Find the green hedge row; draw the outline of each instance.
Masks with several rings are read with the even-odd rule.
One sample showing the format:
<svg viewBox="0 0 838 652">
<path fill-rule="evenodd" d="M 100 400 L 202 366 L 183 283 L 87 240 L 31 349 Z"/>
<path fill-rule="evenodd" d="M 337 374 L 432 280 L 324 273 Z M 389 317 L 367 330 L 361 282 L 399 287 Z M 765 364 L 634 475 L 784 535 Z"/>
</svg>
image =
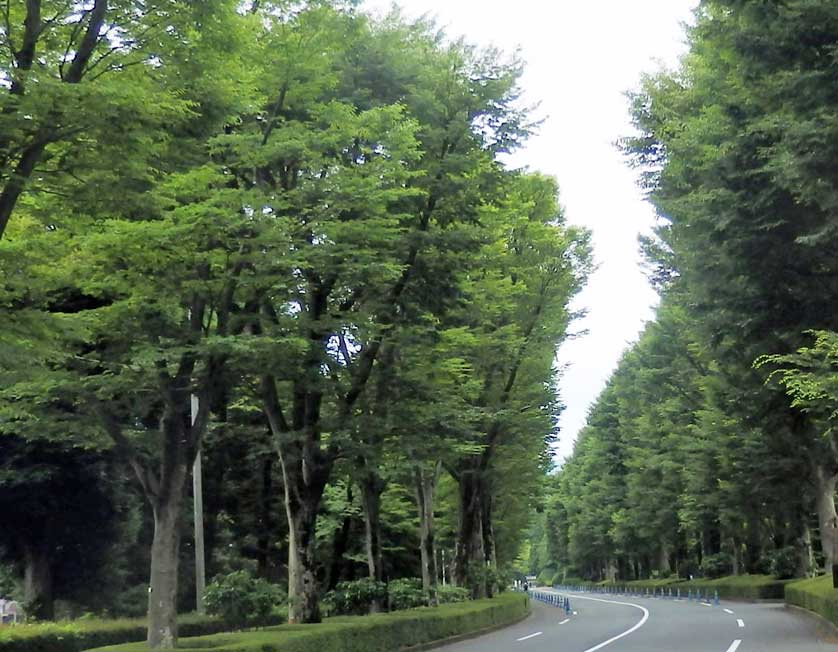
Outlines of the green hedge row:
<svg viewBox="0 0 838 652">
<path fill-rule="evenodd" d="M 0 628 L 0 652 L 80 652 L 91 648 L 146 640 L 147 632 L 146 619 L 87 620 L 79 620 L 62 623 L 51 623 L 11 626 Z M 179 618 L 178 625 L 180 636 L 191 637 L 218 633 L 229 629 L 220 619 L 194 615 L 186 615 Z M 282 622 L 283 618 L 279 616 L 271 620 L 274 625 Z"/>
<path fill-rule="evenodd" d="M 391 652 L 489 628 L 509 624 L 525 616 L 529 609 L 527 597 L 519 593 L 507 593 L 489 600 L 472 601 L 368 616 L 350 616 L 331 618 L 320 624 L 308 625 L 288 625 L 255 631 L 231 633 L 179 640 L 178 651 L 186 652 Z M 104 648 L 96 652 L 145 652 L 147 648 L 141 642 Z"/>
<path fill-rule="evenodd" d="M 791 582 L 785 586 L 785 599 L 787 603 L 801 607 L 818 614 L 838 626 L 838 589 L 833 588 L 831 574 L 815 578 Z"/>
<path fill-rule="evenodd" d="M 742 575 L 724 577 L 711 580 L 694 580 L 688 581 L 674 578 L 620 582 L 587 583 L 583 585 L 587 588 L 603 587 L 614 588 L 628 587 L 634 590 L 649 591 L 672 590 L 674 594 L 679 588 L 682 595 L 686 596 L 689 591 L 713 594 L 717 591 L 720 598 L 725 599 L 757 600 L 766 599 L 783 599 L 785 587 L 789 580 L 779 580 L 771 576 L 763 575 Z"/>
</svg>

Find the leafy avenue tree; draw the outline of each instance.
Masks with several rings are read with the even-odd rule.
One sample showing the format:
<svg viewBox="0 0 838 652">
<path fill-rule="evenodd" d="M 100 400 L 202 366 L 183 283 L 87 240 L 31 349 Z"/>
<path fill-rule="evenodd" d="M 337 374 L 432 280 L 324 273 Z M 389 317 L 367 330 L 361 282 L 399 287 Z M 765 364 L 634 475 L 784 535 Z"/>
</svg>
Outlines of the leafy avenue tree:
<svg viewBox="0 0 838 652">
<path fill-rule="evenodd" d="M 287 582 L 289 621 L 317 622 L 321 589 L 360 575 L 384 581 L 389 569 L 421 575 L 426 603 L 436 601 L 435 517 L 457 510 L 457 498 L 439 494 L 443 466 L 454 472 L 474 499 L 459 501 L 461 529 L 456 579 L 478 596 L 492 590 L 494 580 L 462 571 L 483 558 L 506 567 L 520 546 L 522 518 L 539 493 L 558 414 L 553 353 L 572 317 L 566 306 L 588 273 L 588 235 L 564 224 L 552 179 L 507 169 L 498 158 L 518 145 L 531 128 L 518 104 L 519 62 L 445 38 L 428 21 L 407 22 L 396 13 L 374 22 L 349 2 L 271 3 L 96 2 L 91 4 L 28 2 L 10 12 L 4 34 L 14 57 L 3 73 L 9 82 L 0 124 L 4 136 L 0 199 L 3 326 L 0 407 L 0 433 L 28 451 L 20 463 L 38 465 L 56 450 L 72 456 L 122 456 L 136 477 L 147 507 L 135 535 L 148 541 L 148 567 L 148 643 L 154 648 L 174 648 L 186 574 L 180 563 L 190 467 L 201 447 L 207 448 L 207 506 L 238 511 L 209 516 L 210 567 L 221 573 L 245 567 Z M 30 553 L 0 538 L 3 553 L 17 561 Z M 450 520 L 444 520 L 445 544 L 455 548 Z M 227 455 L 239 456 L 242 468 L 228 469 Z M 284 496 L 284 517 L 270 513 Z M 508 487 L 510 467 L 521 481 Z M 116 489 L 103 486 L 104 503 Z"/>
</svg>

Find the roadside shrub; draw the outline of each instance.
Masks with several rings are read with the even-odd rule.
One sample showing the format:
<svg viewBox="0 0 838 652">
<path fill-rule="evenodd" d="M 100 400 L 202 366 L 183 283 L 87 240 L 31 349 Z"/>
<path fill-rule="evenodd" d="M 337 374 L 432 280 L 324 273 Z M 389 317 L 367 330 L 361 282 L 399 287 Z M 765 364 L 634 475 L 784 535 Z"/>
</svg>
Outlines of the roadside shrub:
<svg viewBox="0 0 838 652">
<path fill-rule="evenodd" d="M 458 587 L 450 585 L 437 585 L 437 598 L 440 604 L 463 602 L 469 599 L 470 593 L 468 589 L 464 587 Z"/>
<path fill-rule="evenodd" d="M 231 629 L 240 629 L 250 626 L 259 626 L 268 623 L 274 607 L 280 600 L 278 588 L 265 580 L 251 576 L 248 571 L 236 571 L 223 576 L 216 577 L 207 587 L 204 595 L 207 612 L 218 617 Z"/>
<path fill-rule="evenodd" d="M 387 586 L 383 583 L 370 578 L 364 578 L 357 580 L 337 583 L 335 590 L 327 593 L 324 601 L 331 607 L 331 613 L 343 615 L 363 615 L 369 613 L 370 607 L 374 602 L 385 605 L 387 597 Z"/>
<path fill-rule="evenodd" d="M 727 553 L 721 552 L 716 554 L 705 556 L 701 564 L 701 571 L 705 577 L 713 579 L 725 576 L 730 574 L 732 567 L 732 557 Z"/>
<path fill-rule="evenodd" d="M 85 618 L 77 621 L 30 624 L 0 628 L 0 652 L 79 652 L 100 646 L 137 642 L 144 647 L 147 631 L 145 618 L 139 619 L 119 619 L 109 620 Z M 191 614 L 178 617 L 179 636 L 184 637 L 194 637 L 224 632 L 228 627 L 220 619 Z M 276 624 L 282 621 L 276 620 Z"/>
<path fill-rule="evenodd" d="M 792 582 L 785 586 L 785 599 L 787 603 L 798 606 L 818 614 L 838 627 L 838 589 L 833 588 L 831 574 L 820 577 Z"/>
<path fill-rule="evenodd" d="M 421 579 L 413 578 L 406 578 L 396 580 L 390 582 L 387 588 L 388 592 L 388 602 L 390 610 L 401 610 L 414 608 L 428 605 L 428 597 L 423 588 Z"/>
<path fill-rule="evenodd" d="M 799 562 L 800 551 L 795 546 L 787 546 L 774 551 L 769 555 L 768 562 L 768 566 L 770 573 L 780 579 L 789 579 L 794 578 L 797 573 Z"/>
<path fill-rule="evenodd" d="M 527 597 L 519 593 L 507 593 L 490 600 L 471 601 L 432 608 L 422 608 L 368 616 L 337 617 L 312 625 L 289 625 L 278 628 L 189 639 L 180 638 L 178 652 L 301 652 L 395 652 L 457 636 L 513 623 L 526 615 L 529 609 Z M 99 650 L 105 652 L 147 652 L 147 648 L 142 642 Z"/>
</svg>

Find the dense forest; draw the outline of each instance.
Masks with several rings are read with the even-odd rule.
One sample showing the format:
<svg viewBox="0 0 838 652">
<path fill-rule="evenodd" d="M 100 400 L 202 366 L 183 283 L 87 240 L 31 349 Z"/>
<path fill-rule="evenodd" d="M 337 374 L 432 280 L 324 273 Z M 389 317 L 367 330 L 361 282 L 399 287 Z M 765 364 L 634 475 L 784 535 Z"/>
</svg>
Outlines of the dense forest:
<svg viewBox="0 0 838 652">
<path fill-rule="evenodd" d="M 810 575 L 838 563 L 838 522 L 834 501 L 838 468 L 838 312 L 838 174 L 837 4 L 822 0 L 765 1 L 706 0 L 697 8 L 695 25 L 689 30 L 689 51 L 678 70 L 648 76 L 630 100 L 637 134 L 623 142 L 624 151 L 640 173 L 660 219 L 654 236 L 643 242 L 650 275 L 662 298 L 656 316 L 625 356 L 591 410 L 571 456 L 550 483 L 546 506 L 534 528 L 531 566 L 547 577 L 624 580 L 675 576 L 716 577 L 729 574 L 771 573 L 781 578 Z"/>
<path fill-rule="evenodd" d="M 554 179 L 505 166 L 502 158 L 521 144 L 534 127 L 518 99 L 521 62 L 444 36 L 429 20 L 407 21 L 396 12 L 373 21 L 352 2 L 33 0 L 6 4 L 0 121 L 0 514 L 0 593 L 25 600 L 30 614 L 42 618 L 92 611 L 117 615 L 148 612 L 150 645 L 169 648 L 177 641 L 176 613 L 194 608 L 191 470 L 201 451 L 208 578 L 243 570 L 285 588 L 290 621 L 317 622 L 323 596 L 344 581 L 383 583 L 414 576 L 431 603 L 442 576 L 479 598 L 498 590 L 522 546 L 532 510 L 541 501 L 559 414 L 554 353 L 574 317 L 568 305 L 590 272 L 589 234 L 565 224 Z"/>
</svg>

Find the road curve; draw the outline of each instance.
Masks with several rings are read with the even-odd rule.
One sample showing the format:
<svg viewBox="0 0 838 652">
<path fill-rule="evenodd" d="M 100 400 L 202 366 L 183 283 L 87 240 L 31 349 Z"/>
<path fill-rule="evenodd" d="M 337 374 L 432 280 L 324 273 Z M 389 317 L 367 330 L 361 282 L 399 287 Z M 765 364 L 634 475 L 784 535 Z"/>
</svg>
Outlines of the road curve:
<svg viewBox="0 0 838 652">
<path fill-rule="evenodd" d="M 724 602 L 719 606 L 701 604 L 684 600 L 563 593 L 569 597 L 573 613 L 567 616 L 564 610 L 533 601 L 533 615 L 520 623 L 481 637 L 436 648 L 443 652 L 748 652 L 838 652 L 838 638 L 831 627 L 804 613 L 787 608 L 781 604 L 759 604 Z"/>
</svg>

